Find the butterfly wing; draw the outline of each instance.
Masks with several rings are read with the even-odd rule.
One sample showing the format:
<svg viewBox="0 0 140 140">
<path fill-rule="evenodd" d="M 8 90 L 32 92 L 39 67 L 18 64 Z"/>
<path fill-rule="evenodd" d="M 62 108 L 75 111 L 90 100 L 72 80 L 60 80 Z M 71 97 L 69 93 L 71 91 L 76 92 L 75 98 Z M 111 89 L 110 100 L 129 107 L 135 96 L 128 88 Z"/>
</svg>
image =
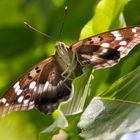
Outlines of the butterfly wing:
<svg viewBox="0 0 140 140">
<path fill-rule="evenodd" d="M 49 57 L 35 66 L 27 73 L 16 82 L 1 98 L 0 101 L 0 116 L 4 116 L 9 113 L 13 111 L 20 110 L 27 110 L 32 109 L 35 105 L 35 99 L 38 82 L 38 80 L 46 67 L 51 67 L 54 62 L 55 61 L 53 57 Z"/>
<path fill-rule="evenodd" d="M 68 100 L 71 92 L 71 86 L 72 82 L 71 80 L 67 80 L 60 75 L 63 73 L 63 69 L 61 69 L 61 65 L 55 59 L 53 63 L 48 67 L 47 65 L 44 67 L 43 72 L 42 72 L 40 77 L 39 78 L 36 92 L 37 92 L 35 99 L 35 107 L 40 111 L 46 114 L 54 111 L 62 101 L 64 101 Z"/>
<path fill-rule="evenodd" d="M 135 26 L 137 27 L 129 27 L 111 31 L 99 34 L 85 39 L 78 42 L 74 44 L 70 47 L 72 51 L 76 53 L 78 57 L 78 61 L 84 66 L 86 64 L 90 64 L 94 67 L 92 68 L 100 68 L 109 67 L 115 64 L 122 58 L 127 55 L 136 44 L 140 43 L 140 26 Z"/>
</svg>

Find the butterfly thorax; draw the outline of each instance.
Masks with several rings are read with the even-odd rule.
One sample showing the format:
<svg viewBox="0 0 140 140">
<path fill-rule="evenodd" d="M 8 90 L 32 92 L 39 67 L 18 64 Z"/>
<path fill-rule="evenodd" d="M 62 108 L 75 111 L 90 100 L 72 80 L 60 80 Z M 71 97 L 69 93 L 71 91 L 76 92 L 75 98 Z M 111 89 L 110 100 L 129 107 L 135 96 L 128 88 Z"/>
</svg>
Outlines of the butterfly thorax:
<svg viewBox="0 0 140 140">
<path fill-rule="evenodd" d="M 75 76 L 75 69 L 77 69 L 76 66 L 77 68 L 77 63 L 76 58 L 74 53 L 70 51 L 67 45 L 66 45 L 62 42 L 56 42 L 56 53 L 55 55 L 56 59 L 58 62 L 61 68 L 64 72 L 61 74 L 63 75 L 67 78 L 74 78 Z"/>
</svg>

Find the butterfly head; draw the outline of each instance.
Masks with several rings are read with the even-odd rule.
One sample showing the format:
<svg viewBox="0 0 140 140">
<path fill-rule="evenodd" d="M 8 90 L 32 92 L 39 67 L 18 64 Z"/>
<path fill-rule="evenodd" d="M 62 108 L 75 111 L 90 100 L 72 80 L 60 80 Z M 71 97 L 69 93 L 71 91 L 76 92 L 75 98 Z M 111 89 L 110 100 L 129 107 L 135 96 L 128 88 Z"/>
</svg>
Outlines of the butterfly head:
<svg viewBox="0 0 140 140">
<path fill-rule="evenodd" d="M 62 66 L 61 67 L 65 72 L 67 68 L 68 72 L 68 73 L 72 73 L 74 70 L 76 66 L 75 55 L 72 51 L 70 51 L 69 47 L 62 42 L 56 42 L 56 56 L 55 54 L 57 61 L 60 63 L 58 64 Z"/>
<path fill-rule="evenodd" d="M 69 62 L 71 59 L 71 52 L 69 50 L 68 46 L 66 45 L 62 42 L 57 41 L 56 44 L 56 55 L 59 57 L 57 58 L 64 62 L 64 64 L 67 64 L 71 62 Z"/>
<path fill-rule="evenodd" d="M 68 46 L 63 43 L 64 42 L 57 41 L 56 44 L 56 49 L 57 53 L 60 57 L 64 57 L 64 55 L 69 53 Z"/>
</svg>

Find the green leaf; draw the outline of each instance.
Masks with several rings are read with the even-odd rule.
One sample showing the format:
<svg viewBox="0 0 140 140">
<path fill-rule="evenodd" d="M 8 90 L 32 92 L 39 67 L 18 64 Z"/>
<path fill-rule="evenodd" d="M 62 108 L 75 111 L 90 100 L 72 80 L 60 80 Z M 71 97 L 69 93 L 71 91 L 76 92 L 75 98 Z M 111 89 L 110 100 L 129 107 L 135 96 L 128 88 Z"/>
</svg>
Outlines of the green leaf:
<svg viewBox="0 0 140 140">
<path fill-rule="evenodd" d="M 83 70 L 83 74 L 77 78 L 75 78 L 72 84 L 72 91 L 71 95 L 72 94 L 70 99 L 69 100 L 64 103 L 66 104 L 62 103 L 59 108 L 61 110 L 62 110 L 65 115 L 72 115 L 77 114 L 82 112 L 84 107 L 85 103 L 87 97 L 90 92 L 89 89 L 90 91 L 90 84 L 93 80 L 94 78 L 92 74 L 91 76 L 91 67 L 85 67 Z"/>
<path fill-rule="evenodd" d="M 106 31 L 111 28 L 120 27 L 124 26 L 125 24 L 125 22 L 122 15 L 122 11 L 125 5 L 127 4 L 128 0 L 101 0 L 97 5 L 94 11 L 94 15 L 93 16 L 84 27 L 81 32 L 80 37 L 81 39 L 87 37 L 88 37 L 95 34 Z"/>
<path fill-rule="evenodd" d="M 110 89 L 104 92 L 98 97 L 93 98 L 92 100 L 82 115 L 80 121 L 78 125 L 81 130 L 82 130 L 81 135 L 83 137 L 86 139 L 101 139 L 105 137 L 107 138 L 105 139 L 112 140 L 117 139 L 122 135 L 130 131 L 136 131 L 140 129 L 140 120 L 139 118 L 140 112 L 140 68 L 139 66 L 137 69 L 125 76 L 120 79 L 113 84 Z"/>
<path fill-rule="evenodd" d="M 45 39 L 41 36 L 25 28 L 22 22 L 27 21 L 36 28 L 58 39 L 58 35 L 63 18 L 64 12 L 63 13 L 64 1 L 62 0 L 55 2 L 55 0 L 48 1 L 44 0 L 34 1 L 22 1 L 14 0 L 16 1 L 2 0 L 0 3 L 0 13 L 1 17 L 0 28 L 1 33 L 0 38 L 0 70 L 1 74 L 0 83 L 0 93 L 7 90 L 14 81 L 27 70 L 47 55 L 52 55 L 54 51 L 55 42 Z M 127 25 L 132 25 L 139 24 L 140 15 L 139 10 L 139 0 L 132 0 L 127 4 L 127 0 L 92 0 L 84 1 L 79 0 L 75 1 L 67 1 L 68 10 L 61 38 L 68 44 L 78 40 L 80 30 L 83 28 L 80 39 L 97 33 L 124 26 L 126 21 Z M 80 89 L 84 90 L 83 85 L 88 81 L 82 81 L 78 78 L 74 85 L 76 95 L 70 102 L 74 104 L 68 109 L 71 109 L 72 116 L 67 116 L 70 125 L 65 130 L 71 140 L 76 140 L 81 139 L 79 136 L 79 129 L 77 129 L 77 124 L 81 115 L 82 114 L 74 114 L 74 112 L 79 113 L 82 109 L 86 98 L 86 104 L 88 104 L 94 96 L 99 96 L 104 90 L 109 88 L 115 80 L 131 71 L 139 65 L 140 65 L 140 48 L 135 48 L 129 56 L 125 58 L 116 66 L 111 68 L 100 70 L 94 70 L 94 80 L 84 85 L 89 89 L 84 91 L 83 99 L 79 99 L 81 95 L 82 95 Z M 35 110 L 31 111 L 17 112 L 10 115 L 5 118 L 0 120 L 0 125 L 1 139 L 11 139 L 15 140 L 20 138 L 25 139 L 32 139 L 36 140 L 40 131 L 44 129 L 54 122 L 50 114 L 46 116 Z M 53 135 L 59 132 L 59 129 L 54 129 L 54 132 L 40 134 L 40 139 L 42 140 L 51 139 Z M 79 100 L 84 102 L 78 107 Z M 91 24 L 84 24 L 88 21 Z M 112 96 L 108 92 L 107 96 Z M 77 102 L 73 102 L 76 98 Z M 78 95 L 78 90 L 81 94 Z M 90 96 L 85 96 L 90 93 Z M 124 15 L 122 14 L 124 9 Z M 104 100 L 106 101 L 106 96 Z"/>
</svg>

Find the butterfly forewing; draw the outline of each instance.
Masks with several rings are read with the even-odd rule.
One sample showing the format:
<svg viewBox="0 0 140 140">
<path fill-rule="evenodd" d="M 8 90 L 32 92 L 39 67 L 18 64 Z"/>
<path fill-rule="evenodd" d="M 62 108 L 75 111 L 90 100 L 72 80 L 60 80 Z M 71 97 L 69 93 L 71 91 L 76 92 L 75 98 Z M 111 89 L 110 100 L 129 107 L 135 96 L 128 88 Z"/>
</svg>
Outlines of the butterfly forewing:
<svg viewBox="0 0 140 140">
<path fill-rule="evenodd" d="M 72 81 L 70 80 L 65 80 L 61 75 L 63 71 L 54 57 L 50 57 L 41 62 L 37 65 L 35 66 L 10 88 L 6 93 L 0 100 L 0 116 L 4 116 L 9 113 L 13 111 L 22 110 L 27 110 L 31 109 L 35 107 L 41 111 L 42 112 L 46 114 L 55 110 L 61 102 L 66 100 L 69 98 L 71 91 L 71 85 Z"/>
<path fill-rule="evenodd" d="M 77 42 L 71 46 L 71 49 L 72 51 L 77 53 L 78 59 L 82 64 L 83 65 L 87 64 L 91 64 L 94 68 L 100 68 L 109 67 L 117 63 L 120 59 L 121 58 L 127 55 L 134 46 L 140 42 L 140 27 L 138 26 L 134 27 L 129 27 L 111 31 L 99 34 L 85 39 L 78 42 Z"/>
<path fill-rule="evenodd" d="M 27 110 L 32 109 L 35 105 L 35 101 L 34 101 L 39 78 L 43 71 L 43 69 L 44 67 L 53 63 L 54 59 L 53 57 L 50 57 L 41 62 L 37 65 L 35 66 L 22 77 L 2 96 L 0 100 L 0 116 L 4 116 L 9 113 L 13 111 L 20 110 Z"/>
</svg>

